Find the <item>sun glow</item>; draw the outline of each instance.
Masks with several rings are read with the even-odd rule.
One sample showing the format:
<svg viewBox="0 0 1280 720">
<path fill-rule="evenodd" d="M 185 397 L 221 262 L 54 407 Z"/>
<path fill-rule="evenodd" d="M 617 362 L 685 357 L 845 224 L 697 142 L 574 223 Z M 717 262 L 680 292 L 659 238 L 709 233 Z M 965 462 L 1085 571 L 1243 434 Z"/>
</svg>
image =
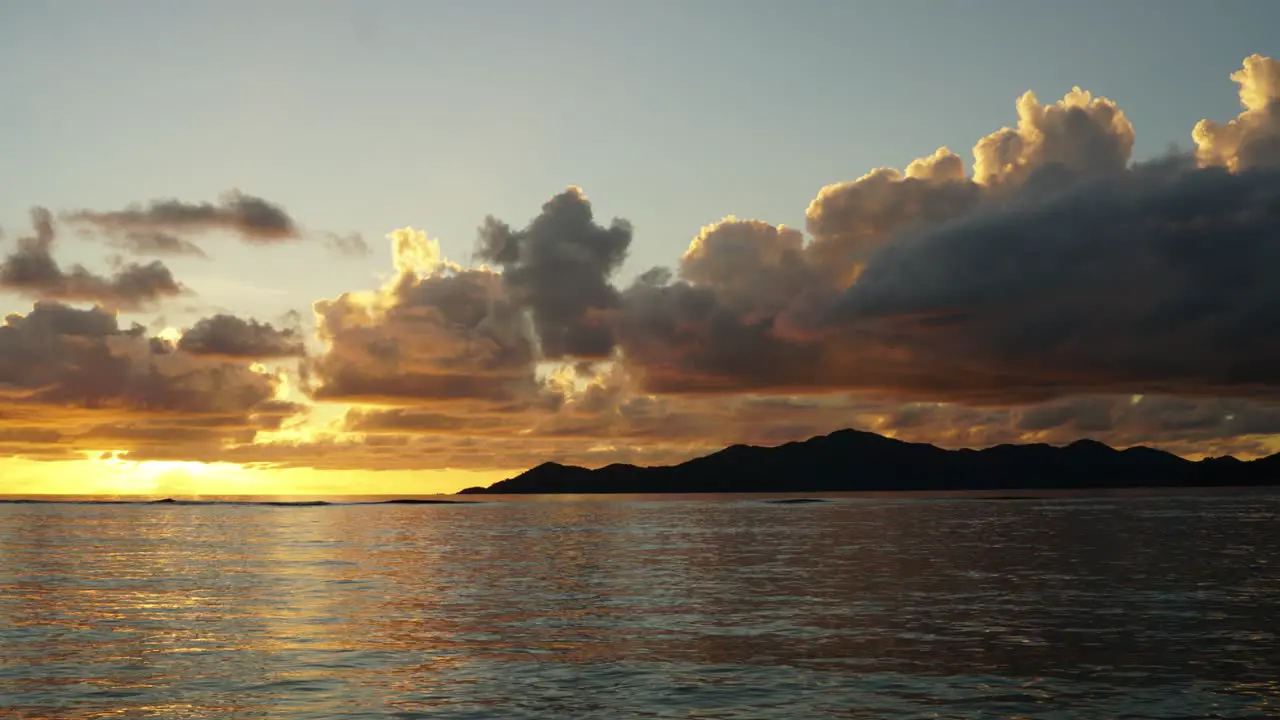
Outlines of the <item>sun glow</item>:
<svg viewBox="0 0 1280 720">
<path fill-rule="evenodd" d="M 208 463 L 189 461 L 130 461 L 122 451 L 100 454 L 101 459 L 92 462 L 103 467 L 104 480 L 110 484 L 116 492 L 124 494 L 164 494 L 195 495 L 212 492 L 227 492 L 246 485 L 245 469 L 239 465 L 231 463 Z"/>
<path fill-rule="evenodd" d="M 516 474 L 522 469 L 488 470 L 461 470 L 445 468 L 434 470 L 355 470 L 245 466 L 228 463 L 208 463 L 173 461 L 131 461 L 108 453 L 86 460 L 43 461 L 17 458 L 0 459 L 0 496 L 83 495 L 108 496 L 202 497 L 231 495 L 254 496 L 396 495 L 407 496 L 452 493 L 466 487 L 489 484 Z"/>
</svg>

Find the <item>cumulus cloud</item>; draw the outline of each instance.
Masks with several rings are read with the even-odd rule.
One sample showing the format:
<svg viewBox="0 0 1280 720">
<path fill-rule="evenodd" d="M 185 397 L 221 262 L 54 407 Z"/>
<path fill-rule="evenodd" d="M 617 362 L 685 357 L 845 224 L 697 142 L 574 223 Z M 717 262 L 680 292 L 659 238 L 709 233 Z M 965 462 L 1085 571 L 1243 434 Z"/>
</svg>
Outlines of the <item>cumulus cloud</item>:
<svg viewBox="0 0 1280 720">
<path fill-rule="evenodd" d="M 572 187 L 550 199 L 526 228 L 517 231 L 491 216 L 480 229 L 476 258 L 503 267 L 502 282 L 513 302 L 530 309 L 543 357 L 607 357 L 614 343 L 607 313 L 617 305 L 618 293 L 608 280 L 625 259 L 633 231 L 627 222 L 616 218 L 607 228 L 595 223 L 590 202 L 580 189 Z"/>
<path fill-rule="evenodd" d="M 626 291 L 619 315 L 623 354 L 648 390 L 658 392 L 813 391 L 853 389 L 885 391 L 899 387 L 898 371 L 915 378 L 927 393 L 937 390 L 933 369 L 907 364 L 899 335 L 909 333 L 911 324 L 932 325 L 937 318 L 915 319 L 900 326 L 850 323 L 842 296 L 859 286 L 877 256 L 922 235 L 942 231 L 971 218 L 1041 198 L 1052 197 L 1081 181 L 1124 174 L 1133 142 L 1133 129 L 1117 105 L 1077 89 L 1047 107 L 1029 93 L 1018 100 L 1018 129 L 1005 128 L 975 145 L 975 175 L 968 178 L 961 158 L 945 147 L 909 163 L 905 171 L 880 167 L 853 181 L 824 186 L 806 211 L 807 244 L 797 231 L 760 222 L 729 219 L 704 229 L 682 259 L 677 280 L 659 273 L 649 275 Z"/>
<path fill-rule="evenodd" d="M 735 392 L 763 388 L 779 390 L 804 374 L 801 385 L 810 385 L 822 348 L 817 342 L 789 340 L 781 329 L 793 305 L 798 306 L 804 296 L 789 293 L 808 273 L 790 262 L 785 248 L 775 247 L 765 253 L 747 252 L 736 255 L 738 261 L 753 262 L 772 255 L 780 261 L 771 265 L 766 260 L 750 271 L 757 284 L 757 300 L 739 295 L 728 274 L 714 268 L 715 262 L 727 262 L 721 250 L 697 251 L 689 257 L 691 268 L 681 270 L 691 276 L 670 283 L 670 274 L 648 273 L 625 291 L 617 329 L 623 360 L 649 392 Z M 753 225 L 731 220 L 703 233 L 715 238 L 752 236 L 755 241 L 784 244 L 789 242 L 787 233 L 771 233 Z"/>
<path fill-rule="evenodd" d="M 61 405 L 89 410 L 111 408 L 149 412 L 171 412 L 202 415 L 242 413 L 273 396 L 271 378 L 235 364 L 202 362 L 185 352 L 170 352 L 165 346 L 151 341 L 141 326 L 120 329 L 115 315 L 101 308 L 77 309 L 54 302 L 39 302 L 28 315 L 10 314 L 0 328 L 0 380 L 8 397 L 31 402 Z"/>
<path fill-rule="evenodd" d="M 186 352 L 161 339 L 149 337 L 141 325 L 122 328 L 114 314 L 102 308 L 78 309 L 55 302 L 38 302 L 28 314 L 10 314 L 0 326 L 0 426 L 9 435 L 27 433 L 29 443 L 84 448 L 124 449 L 160 438 L 177 444 L 200 442 L 219 447 L 225 444 L 251 441 L 258 430 L 278 426 L 281 419 L 298 411 L 297 407 L 278 398 L 279 376 L 244 362 L 230 362 Z"/>
<path fill-rule="evenodd" d="M 586 197 L 575 188 L 554 197 L 527 229 L 517 231 L 491 218 L 482 229 L 478 257 L 504 270 L 484 275 L 486 303 L 508 310 L 509 337 L 523 339 L 502 383 L 475 371 L 442 386 L 412 386 L 388 359 L 412 343 L 409 329 L 387 334 L 381 319 L 415 304 L 395 299 L 394 282 L 378 296 L 316 310 L 379 308 L 359 339 L 333 343 L 327 359 L 350 358 L 346 369 L 384 367 L 355 376 L 379 379 L 379 392 L 344 394 L 398 407 L 354 410 L 344 420 L 345 431 L 383 436 L 448 436 L 557 445 L 568 442 L 701 443 L 791 440 L 845 424 L 956 446 L 1043 440 L 1065 442 L 1090 433 L 1119 444 L 1163 443 L 1182 448 L 1253 436 L 1270 427 L 1280 356 L 1280 296 L 1264 274 L 1280 258 L 1277 167 L 1173 157 L 1132 164 L 1134 129 L 1116 103 L 1076 88 L 1047 106 L 1028 93 L 1015 104 L 1019 121 L 976 142 L 972 175 L 958 155 L 942 147 L 899 170 L 886 167 L 822 189 L 805 214 L 809 238 L 792 228 L 730 217 L 701 229 L 673 270 L 654 268 L 620 291 L 609 283 L 631 240 L 625 224 L 606 229 L 594 223 Z M 442 269 L 437 247 L 414 234 L 395 237 L 399 284 L 455 283 L 478 270 Z M 534 362 L 602 357 L 611 352 L 618 379 L 535 379 Z M 430 358 L 431 378 L 444 358 L 461 368 L 462 357 L 424 348 L 408 355 Z M 598 342 L 569 341 L 587 318 Z M 423 294 L 420 304 L 439 317 L 443 299 Z M 728 419 L 748 416 L 761 430 Z M 454 348 L 456 342 L 435 340 L 431 348 Z"/>
<path fill-rule="evenodd" d="M 1018 123 L 1016 128 L 1003 128 L 981 139 L 974 148 L 974 180 L 985 185 L 1024 182 L 1032 171 L 1043 166 L 1059 166 L 1077 175 L 1084 175 L 1122 171 L 1129 161 L 1135 137 L 1134 129 L 1117 104 L 1106 98 L 1094 98 L 1091 93 L 1076 87 L 1059 101 L 1049 106 L 1042 105 L 1030 90 L 1017 100 Z"/>
<path fill-rule="evenodd" d="M 1003 396 L 1013 400 L 1099 390 L 1208 394 L 1273 394 L 1279 383 L 1280 292 L 1265 271 L 1280 258 L 1280 169 L 1259 169 L 1234 174 L 1218 168 L 1196 169 L 1168 160 L 1141 165 L 1128 172 L 1043 199 L 988 209 L 939 229 L 891 245 L 873 258 L 839 305 L 840 327 L 872 345 L 893 349 L 894 364 L 876 363 L 869 374 L 881 383 L 902 390 L 995 400 Z"/>
<path fill-rule="evenodd" d="M 813 265 L 824 273 L 833 284 L 846 285 L 853 282 L 869 254 L 903 232 L 935 226 L 971 211 L 980 199 L 981 188 L 974 182 L 964 177 L 959 157 L 942 148 L 935 155 L 912 162 L 906 175 L 891 167 L 875 170 L 852 182 L 834 184 L 823 188 L 806 211 L 806 225 L 814 240 L 807 250 Z"/>
<path fill-rule="evenodd" d="M 1222 165 L 1233 171 L 1280 165 L 1280 61 L 1254 54 L 1245 59 L 1242 68 L 1230 76 L 1239 86 L 1239 97 L 1244 110 L 1234 119 L 1222 125 L 1205 118 L 1193 129 L 1193 138 L 1197 146 L 1197 156 L 1203 165 Z"/>
<path fill-rule="evenodd" d="M 705 253 L 700 235 L 686 256 L 698 262 L 676 282 L 640 282 L 624 294 L 622 351 L 648 390 L 662 392 L 851 391 L 989 404 L 1032 402 L 1079 393 L 1131 392 L 1246 395 L 1275 394 L 1280 347 L 1274 341 L 1280 298 L 1264 271 L 1280 259 L 1279 169 L 1254 150 L 1248 162 L 1221 160 L 1204 168 L 1178 157 L 1130 165 L 1134 129 L 1114 102 L 1076 89 L 1055 104 L 1041 105 L 1031 93 L 1018 100 L 1018 128 L 1001 130 L 977 142 L 973 178 L 964 177 L 960 160 L 944 148 L 909 165 L 906 173 L 887 168 L 823 189 L 808 210 L 810 241 L 802 245 L 793 237 L 761 254 L 760 239 L 786 233 L 766 225 L 732 243 L 733 252 Z M 1262 120 L 1253 117 L 1271 96 L 1271 62 L 1251 58 L 1239 74 L 1246 111 L 1234 123 L 1261 137 Z M 742 290 L 723 279 L 748 277 L 762 303 L 745 305 Z M 1224 145 L 1238 158 L 1248 142 Z"/>
<path fill-rule="evenodd" d="M 390 234 L 395 273 L 382 287 L 339 295 L 313 304 L 319 351 L 306 358 L 298 330 L 228 316 L 206 317 L 173 344 L 116 327 L 110 313 L 80 315 L 43 308 L 13 322 L 32 336 L 0 333 L 0 359 L 0 430 L 0 447 L 64 437 L 46 410 L 54 404 L 77 413 L 128 412 L 129 421 L 81 424 L 78 442 L 125 443 L 135 458 L 227 460 L 347 468 L 516 468 L 551 460 L 599 466 L 614 461 L 676 462 L 734 442 L 779 443 L 850 426 L 952 447 L 1018 442 L 1065 443 L 1086 435 L 1120 446 L 1151 444 L 1185 454 L 1263 453 L 1280 424 L 1280 291 L 1266 273 L 1280 262 L 1280 63 L 1254 55 L 1234 75 L 1244 109 L 1232 120 L 1195 126 L 1196 154 L 1133 162 L 1134 128 L 1116 103 L 1076 87 L 1051 104 L 1028 92 L 1015 101 L 1016 123 L 976 140 L 970 164 L 945 146 L 896 168 L 876 168 L 820 189 L 806 210 L 804 231 L 731 216 L 701 229 L 672 268 L 652 268 L 621 288 L 612 279 L 631 248 L 632 229 L 623 219 L 601 224 L 581 189 L 555 194 L 522 229 L 488 217 L 478 232 L 475 268 L 448 262 L 424 232 L 407 228 Z M 107 232 L 189 234 L 221 228 L 267 243 L 298 233 L 291 219 L 246 211 L 226 199 L 219 205 L 162 204 L 76 217 Z M 299 411 L 282 396 L 280 380 L 250 362 L 300 357 L 300 390 L 317 403 L 337 403 L 338 420 L 317 434 L 253 443 Z M 19 251 L 48 258 L 54 227 L 46 212 Z M 40 262 L 30 262 L 17 277 L 42 277 Z M 149 416 L 167 415 L 164 429 Z"/>
<path fill-rule="evenodd" d="M 123 310 L 135 310 L 152 306 L 164 298 L 183 294 L 187 290 L 176 281 L 169 268 L 157 261 L 146 264 L 131 263 L 123 264 L 110 275 L 99 275 L 78 264 L 64 270 L 52 256 L 56 235 L 52 215 L 47 209 L 38 207 L 32 210 L 33 235 L 19 238 L 16 249 L 6 255 L 0 263 L 0 288 L 38 299 L 92 302 Z"/>
<path fill-rule="evenodd" d="M 730 217 L 718 223 L 704 227 L 680 259 L 679 276 L 694 285 L 714 290 L 720 302 L 732 310 L 745 316 L 775 314 L 781 311 L 813 281 L 813 275 L 803 256 L 803 235 L 796 230 L 755 220 L 740 220 Z"/>
<path fill-rule="evenodd" d="M 306 350 L 299 331 L 295 328 L 277 328 L 269 324 L 225 314 L 219 314 L 199 320 L 193 327 L 183 333 L 177 344 L 177 349 L 196 355 L 217 356 L 227 358 L 258 359 L 271 359 L 303 356 Z"/>
<path fill-rule="evenodd" d="M 521 307 L 506 295 L 500 274 L 484 269 L 463 269 L 441 260 L 438 245 L 419 231 L 404 229 L 391 235 L 397 274 L 378 292 L 350 293 L 314 304 L 318 335 L 324 350 L 306 364 L 307 388 L 319 399 L 405 404 L 425 400 L 487 400 L 496 402 L 518 399 L 535 389 L 534 348 Z"/>
</svg>

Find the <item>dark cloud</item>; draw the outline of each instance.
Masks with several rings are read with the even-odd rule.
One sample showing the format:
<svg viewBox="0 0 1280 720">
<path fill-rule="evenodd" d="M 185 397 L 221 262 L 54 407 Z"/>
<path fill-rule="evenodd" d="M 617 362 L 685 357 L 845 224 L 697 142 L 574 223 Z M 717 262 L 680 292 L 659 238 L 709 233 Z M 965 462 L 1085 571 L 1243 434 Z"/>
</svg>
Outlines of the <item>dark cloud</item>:
<svg viewBox="0 0 1280 720">
<path fill-rule="evenodd" d="M 1280 434 L 1280 404 L 1235 398 L 1182 397 L 1166 395 L 1101 396 L 1089 395 L 1065 398 L 1044 404 L 999 411 L 998 423 L 1010 418 L 1019 437 L 1063 444 L 1081 436 L 1098 438 L 1119 446 L 1152 445 L 1190 454 L 1229 454 L 1234 452 L 1257 453 L 1250 447 L 1257 437 Z"/>
<path fill-rule="evenodd" d="M 479 232 L 476 257 L 498 270 L 449 264 L 423 233 L 406 229 L 391 234 L 396 275 L 378 290 L 343 294 L 314 304 L 320 352 L 300 362 L 300 389 L 316 401 L 350 404 L 330 426 L 256 443 L 300 416 L 274 376 L 251 362 L 302 355 L 297 330 L 226 316 L 203 319 L 173 344 L 116 325 L 110 313 L 43 304 L 0 329 L 0 448 L 28 444 L 52 458 L 78 447 L 123 447 L 132 459 L 191 459 L 337 468 L 522 468 L 550 460 L 583 464 L 676 462 L 736 442 L 776 444 L 851 426 L 953 448 L 1096 438 L 1117 446 L 1152 445 L 1188 455 L 1265 452 L 1280 427 L 1280 288 L 1267 275 L 1280 255 L 1280 64 L 1253 56 L 1236 75 L 1244 111 L 1227 123 L 1196 126 L 1196 155 L 1132 164 L 1134 129 L 1116 104 L 1076 88 L 1049 105 L 1029 93 L 1017 100 L 1017 122 L 977 141 L 970 173 L 958 155 L 943 147 L 899 170 L 884 167 L 821 189 L 806 211 L 806 232 L 732 216 L 702 229 L 672 269 L 654 268 L 620 291 L 610 280 L 629 251 L 632 233 L 625 221 L 597 224 L 585 195 L 574 187 L 557 195 L 521 230 L 489 217 Z M 79 213 L 76 219 L 113 236 L 156 232 L 180 241 L 193 232 L 228 229 L 255 243 L 298 236 L 293 220 L 239 195 L 216 206 L 161 202 L 116 213 Z M 9 274 L 33 286 L 57 286 L 64 274 L 52 262 L 53 224 L 44 212 Z M 361 254 L 363 240 L 325 236 L 335 251 Z"/>
<path fill-rule="evenodd" d="M 894 366 L 876 362 L 871 376 L 896 389 L 954 396 L 1031 397 L 1106 390 L 1235 395 L 1274 394 L 1280 383 L 1280 290 L 1267 271 L 1280 261 L 1280 167 L 1231 173 L 1221 168 L 1197 169 L 1167 161 L 1144 165 L 1100 181 L 1087 182 L 1052 197 L 990 208 L 931 232 L 897 241 L 874 256 L 839 305 L 840 324 L 864 342 L 893 350 Z"/>
<path fill-rule="evenodd" d="M 1280 407 L 1254 401 L 1162 396 L 1086 396 L 1016 407 L 980 407 L 942 403 L 878 403 L 849 395 L 819 398 L 718 396 L 689 397 L 619 396 L 614 402 L 588 409 L 580 396 L 572 397 L 557 411 L 497 413 L 478 404 L 388 409 L 354 409 L 348 412 L 337 435 L 281 447 L 244 445 L 229 452 L 235 460 L 342 468 L 376 467 L 405 469 L 449 467 L 472 469 L 527 468 L 547 460 L 595 466 L 618 462 L 678 462 L 736 443 L 775 444 L 804 439 L 842 427 L 868 429 L 912 442 L 926 442 L 953 448 L 1041 442 L 1063 445 L 1088 436 L 1122 447 L 1144 444 L 1191 456 L 1238 454 L 1246 458 L 1267 452 L 1263 439 L 1280 428 Z"/>
<path fill-rule="evenodd" d="M 65 220 L 81 227 L 84 234 L 101 234 L 113 245 L 136 255 L 155 256 L 186 256 L 207 257 L 206 251 L 191 238 L 213 232 L 229 232 L 250 245 L 271 245 L 306 238 L 319 242 L 334 253 L 344 256 L 365 256 L 369 251 L 367 243 L 359 233 L 340 234 L 328 231 L 305 232 L 282 207 L 264 199 L 234 190 L 225 194 L 215 203 L 190 203 L 174 199 L 157 200 L 116 211 L 79 210 L 62 214 Z"/>
<path fill-rule="evenodd" d="M 19 406 L 25 403 L 88 410 L 114 409 L 134 412 L 206 415 L 219 414 L 242 414 L 272 397 L 273 379 L 237 364 L 203 361 L 185 352 L 159 351 L 140 325 L 121 330 L 114 315 L 98 308 L 82 310 L 51 302 L 40 302 L 27 315 L 8 315 L 0 329 L 0 383 Z"/>
<path fill-rule="evenodd" d="M 305 352 L 301 334 L 296 328 L 277 328 L 268 323 L 261 323 L 252 319 L 247 320 L 232 315 L 221 314 L 199 320 L 195 325 L 183 333 L 177 344 L 177 349 L 193 354 L 248 359 L 266 359 L 303 356 Z"/>
<path fill-rule="evenodd" d="M 306 365 L 306 385 L 316 398 L 406 405 L 426 400 L 468 400 L 509 401 L 536 391 L 533 344 L 521 308 L 505 295 L 501 275 L 485 270 L 465 270 L 440 263 L 438 246 L 420 233 L 405 229 L 392 235 L 398 275 L 377 293 L 350 293 L 314 304 L 318 333 L 325 350 Z"/>
<path fill-rule="evenodd" d="M 878 169 L 853 182 L 831 185 L 822 189 L 806 211 L 806 224 L 814 240 L 805 250 L 812 265 L 832 283 L 846 285 L 852 281 L 870 253 L 902 232 L 935 226 L 969 212 L 979 203 L 983 187 L 963 176 L 963 167 L 958 157 L 943 148 L 933 156 L 913 162 L 905 176 L 895 169 Z"/>
<path fill-rule="evenodd" d="M 654 275 L 626 291 L 620 316 L 623 356 L 647 390 L 655 392 L 864 392 L 885 396 L 987 404 L 1026 403 L 1080 393 L 1146 393 L 1259 396 L 1280 390 L 1280 293 L 1265 274 L 1280 258 L 1280 170 L 1255 151 L 1246 164 L 1201 146 L 1201 167 L 1182 157 L 1129 166 L 1134 130 L 1114 103 L 1078 90 L 1047 107 L 1028 94 L 1018 102 L 1019 124 L 982 139 L 975 148 L 975 177 L 965 178 L 958 158 L 944 149 L 910 164 L 906 173 L 879 169 L 852 183 L 825 187 L 808 211 L 812 241 L 804 245 L 785 229 L 724 223 L 709 234 L 723 239 L 726 248 L 708 253 L 707 230 L 689 248 L 676 283 Z M 1235 124 L 1260 137 L 1270 133 L 1257 108 L 1272 108 L 1280 83 L 1257 79 L 1275 66 L 1254 58 L 1238 75 L 1246 110 Z"/>
<path fill-rule="evenodd" d="M 357 233 L 340 234 L 334 233 L 324 233 L 324 244 L 332 251 L 344 256 L 351 256 L 355 257 L 368 255 L 370 251 L 369 246 L 362 236 Z"/>
<path fill-rule="evenodd" d="M 75 439 L 78 444 L 88 444 L 93 446 L 118 448 L 157 443 L 180 446 L 219 446 L 227 443 L 240 444 L 252 442 L 258 432 L 253 428 L 207 428 L 141 423 L 127 424 L 116 422 L 110 424 L 96 425 L 76 435 Z"/>
<path fill-rule="evenodd" d="M 599 356 L 613 347 L 613 329 L 604 313 L 616 307 L 619 293 L 606 280 L 624 257 L 631 231 L 620 221 L 607 229 L 593 223 L 589 202 L 574 188 L 551 199 L 526 229 L 515 231 L 491 217 L 481 232 L 479 257 L 507 268 L 502 274 L 485 269 L 464 269 L 440 260 L 438 244 L 418 231 L 403 229 L 390 235 L 397 275 L 377 293 L 353 293 L 316 303 L 317 327 L 325 350 L 305 365 L 305 386 L 316 399 L 412 406 L 421 402 L 480 403 L 488 407 L 555 406 L 557 393 L 536 376 L 535 361 L 540 357 Z"/>
<path fill-rule="evenodd" d="M 826 348 L 819 342 L 787 340 L 778 329 L 785 316 L 785 309 L 770 316 L 752 316 L 735 311 L 713 288 L 701 287 L 682 280 L 671 284 L 636 283 L 624 293 L 624 302 L 619 321 L 619 337 L 625 363 L 640 380 L 645 391 L 663 393 L 750 392 L 754 390 L 782 391 L 829 384 L 820 367 Z"/>
<path fill-rule="evenodd" d="M 281 380 L 280 375 L 251 367 L 248 361 L 235 362 L 191 353 L 149 336 L 141 325 L 121 329 L 114 315 L 100 308 L 78 309 L 54 302 L 39 302 L 28 314 L 10 314 L 0 326 L 0 443 L 26 442 L 34 446 L 49 445 L 76 449 L 125 449 L 162 440 L 179 444 L 203 443 L 216 447 L 252 441 L 259 431 L 279 428 L 284 419 L 299 413 L 300 407 L 277 398 Z"/>
<path fill-rule="evenodd" d="M 503 283 L 511 300 L 530 309 L 543 357 L 606 357 L 614 345 L 607 313 L 617 305 L 618 293 L 608 280 L 626 257 L 633 231 L 626 221 L 615 219 L 608 228 L 594 223 L 590 201 L 578 188 L 571 188 L 547 201 L 538 217 L 520 231 L 490 217 L 479 231 L 476 258 L 503 267 Z"/>
<path fill-rule="evenodd" d="M 145 264 L 131 263 L 123 264 L 110 275 L 99 275 L 78 264 L 64 271 L 51 254 L 56 239 L 52 214 L 44 208 L 34 208 L 32 212 L 34 235 L 18 239 L 17 248 L 0 260 L 0 288 L 39 299 L 92 302 L 123 310 L 134 310 L 152 306 L 162 299 L 186 293 L 186 289 L 176 281 L 169 269 L 158 261 Z"/>
<path fill-rule="evenodd" d="M 262 198 L 231 190 L 222 196 L 217 203 L 189 203 L 174 199 L 156 200 L 144 205 L 134 205 L 122 210 L 105 212 L 81 210 L 65 214 L 67 221 L 88 224 L 107 234 L 128 236 L 132 234 L 166 233 L 177 234 L 225 231 L 234 233 L 246 242 L 253 244 L 270 244 L 299 238 L 297 225 L 284 209 Z"/>
<path fill-rule="evenodd" d="M 169 233 L 158 231 L 130 231 L 113 237 L 112 241 L 114 245 L 135 255 L 152 256 L 190 256 L 204 258 L 209 257 L 199 246 L 192 242 Z"/>
<path fill-rule="evenodd" d="M 1028 95 L 1019 101 L 1019 125 L 978 142 L 974 178 L 945 147 L 908 165 L 905 173 L 886 168 L 822 190 L 806 214 L 812 241 L 793 229 L 732 217 L 702 229 L 673 271 L 655 267 L 619 293 L 608 281 L 630 242 L 624 227 L 601 228 L 577 189 L 556 196 L 526 230 L 516 231 L 491 218 L 482 231 L 479 258 L 503 267 L 503 276 L 483 274 L 486 290 L 460 303 L 449 299 L 471 271 L 446 266 L 421 234 L 396 236 L 398 279 L 375 298 L 352 296 L 317 306 L 322 328 L 336 339 L 318 364 L 316 397 L 372 400 L 395 409 L 355 409 L 344 418 L 343 430 L 362 434 L 467 437 L 504 447 L 511 437 L 573 456 L 566 443 L 596 443 L 612 461 L 632 442 L 688 449 L 741 441 L 783 442 L 850 425 L 952 446 L 1072 439 L 1091 433 L 1124 442 L 1215 443 L 1269 426 L 1266 402 L 1226 413 L 1193 399 L 1194 413 L 1173 403 L 1180 396 L 1266 393 L 1279 379 L 1265 375 L 1278 365 L 1268 311 L 1280 303 L 1262 274 L 1273 262 L 1271 210 L 1279 208 L 1267 171 L 1200 167 L 1182 157 L 1129 167 L 1133 129 L 1113 102 L 1076 90 L 1047 107 Z M 620 380 L 534 379 L 535 340 L 548 358 L 594 357 L 617 346 Z M 519 340 L 497 376 L 481 371 L 485 359 L 448 352 L 484 322 Z M 601 319 L 597 346 L 567 341 L 583 318 Z M 417 326 L 394 318 L 400 315 L 430 319 Z M 528 328 L 518 321 L 525 307 L 535 322 Z M 1149 393 L 1144 404 L 1128 404 L 1133 393 Z"/>
</svg>

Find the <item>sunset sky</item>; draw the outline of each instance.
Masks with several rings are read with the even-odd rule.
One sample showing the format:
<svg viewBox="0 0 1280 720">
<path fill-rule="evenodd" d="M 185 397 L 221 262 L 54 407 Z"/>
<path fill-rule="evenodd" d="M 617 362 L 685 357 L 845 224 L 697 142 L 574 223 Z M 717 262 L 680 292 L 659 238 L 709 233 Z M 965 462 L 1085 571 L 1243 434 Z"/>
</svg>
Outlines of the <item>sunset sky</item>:
<svg viewBox="0 0 1280 720">
<path fill-rule="evenodd" d="M 490 483 L 547 460 L 588 465 L 673 463 L 738 441 L 769 445 L 850 427 L 951 447 L 1095 438 L 1117 446 L 1148 444 L 1192 457 L 1229 453 L 1249 458 L 1280 449 L 1280 66 L 1280 2 L 1079 2 L 1068 4 L 717 0 L 693 2 L 140 2 L 58 4 L 0 1 L 0 349 L 0 493 L 431 493 Z"/>
</svg>

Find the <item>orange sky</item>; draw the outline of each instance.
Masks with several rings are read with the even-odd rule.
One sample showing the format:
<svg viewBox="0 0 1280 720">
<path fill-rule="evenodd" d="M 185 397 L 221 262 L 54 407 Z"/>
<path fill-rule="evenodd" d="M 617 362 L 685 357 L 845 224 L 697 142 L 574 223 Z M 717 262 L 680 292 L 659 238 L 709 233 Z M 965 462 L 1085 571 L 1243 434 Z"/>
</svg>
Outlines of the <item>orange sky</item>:
<svg viewBox="0 0 1280 720">
<path fill-rule="evenodd" d="M 453 493 L 467 487 L 490 484 L 517 473 L 499 470 L 481 471 L 450 470 L 352 471 L 320 470 L 305 468 L 281 469 L 254 469 L 226 463 L 172 462 L 162 461 L 137 463 L 92 460 L 43 462 L 9 458 L 0 461 L 0 495 L 144 495 L 167 496 L 216 495 L 323 495 L 338 494 L 403 496 Z"/>
</svg>

